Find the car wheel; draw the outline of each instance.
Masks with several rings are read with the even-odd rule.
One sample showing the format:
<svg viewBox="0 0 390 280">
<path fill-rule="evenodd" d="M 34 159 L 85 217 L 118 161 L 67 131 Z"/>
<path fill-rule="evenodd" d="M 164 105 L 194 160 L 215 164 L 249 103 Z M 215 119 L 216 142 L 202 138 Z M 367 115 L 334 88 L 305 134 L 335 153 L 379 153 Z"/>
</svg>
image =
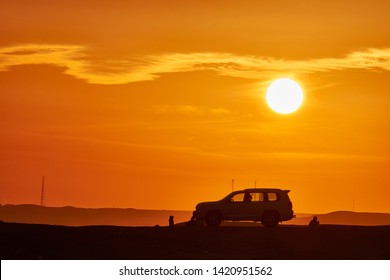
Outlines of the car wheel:
<svg viewBox="0 0 390 280">
<path fill-rule="evenodd" d="M 220 212 L 216 211 L 212 211 L 206 214 L 205 221 L 207 225 L 212 226 L 217 226 L 221 224 L 222 220 L 222 216 Z"/>
<path fill-rule="evenodd" d="M 279 221 L 279 216 L 277 212 L 268 212 L 264 214 L 261 221 L 264 226 L 269 227 L 276 227 L 278 225 Z"/>
</svg>

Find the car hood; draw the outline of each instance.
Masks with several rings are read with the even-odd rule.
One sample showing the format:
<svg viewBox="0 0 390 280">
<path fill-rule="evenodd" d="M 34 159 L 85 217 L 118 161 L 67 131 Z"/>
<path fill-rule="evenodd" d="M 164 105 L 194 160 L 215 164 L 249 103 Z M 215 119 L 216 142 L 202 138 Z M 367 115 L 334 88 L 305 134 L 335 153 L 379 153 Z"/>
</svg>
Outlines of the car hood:
<svg viewBox="0 0 390 280">
<path fill-rule="evenodd" d="M 202 202 L 197 204 L 196 209 L 205 208 L 205 207 L 209 207 L 216 204 L 217 203 L 219 203 L 219 201 L 210 201 L 208 202 Z"/>
</svg>

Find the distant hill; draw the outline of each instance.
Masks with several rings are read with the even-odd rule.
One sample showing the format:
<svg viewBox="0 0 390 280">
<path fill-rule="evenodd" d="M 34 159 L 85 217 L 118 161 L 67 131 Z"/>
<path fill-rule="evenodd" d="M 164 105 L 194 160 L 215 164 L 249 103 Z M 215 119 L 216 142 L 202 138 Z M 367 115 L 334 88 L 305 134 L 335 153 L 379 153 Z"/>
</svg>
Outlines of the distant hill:
<svg viewBox="0 0 390 280">
<path fill-rule="evenodd" d="M 168 225 L 168 220 L 170 215 L 174 216 L 175 223 L 187 221 L 191 218 L 193 212 L 189 211 L 161 210 L 144 210 L 128 208 L 99 208 L 95 209 L 91 208 L 78 208 L 69 206 L 63 207 L 47 207 L 41 206 L 24 204 L 26 205 L 0 205 L 0 220 L 7 222 L 60 225 L 74 226 L 89 225 L 107 225 L 130 226 L 150 226 L 159 225 L 163 226 Z"/>
<path fill-rule="evenodd" d="M 192 215 L 192 211 L 158 210 L 145 210 L 129 208 L 78 208 L 69 206 L 63 207 L 47 207 L 27 204 L 25 205 L 0 205 L 0 220 L 7 222 L 12 222 L 38 224 L 65 225 L 71 226 L 94 225 L 140 226 L 152 226 L 157 225 L 164 226 L 168 225 L 168 220 L 170 215 L 174 216 L 175 223 L 182 223 L 189 220 Z M 321 224 L 356 225 L 390 225 L 390 214 L 384 213 L 365 213 L 345 211 L 338 211 L 325 214 L 318 214 L 317 216 Z M 289 225 L 307 225 L 314 214 L 297 214 L 297 218 L 283 223 Z M 223 223 L 226 225 L 259 225 L 252 222 L 247 223 Z"/>
<path fill-rule="evenodd" d="M 347 225 L 390 225 L 390 214 L 386 213 L 357 212 L 347 211 L 336 211 L 331 213 L 323 214 L 316 214 L 321 224 Z M 290 221 L 284 223 L 284 224 L 307 225 L 310 221 L 314 215 L 314 214 L 311 215 L 307 214 L 301 217 L 298 213 L 297 218 Z"/>
</svg>

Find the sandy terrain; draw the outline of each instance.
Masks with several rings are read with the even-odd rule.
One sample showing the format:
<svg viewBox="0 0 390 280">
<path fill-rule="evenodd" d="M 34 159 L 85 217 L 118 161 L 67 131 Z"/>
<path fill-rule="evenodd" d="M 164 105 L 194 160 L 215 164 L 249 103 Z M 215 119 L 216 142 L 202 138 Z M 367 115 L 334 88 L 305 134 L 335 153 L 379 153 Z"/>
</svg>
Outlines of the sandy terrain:
<svg viewBox="0 0 390 280">
<path fill-rule="evenodd" d="M 356 226 L 324 225 L 315 231 L 303 226 L 295 226 L 285 225 L 274 228 L 235 226 L 211 227 L 204 226 L 194 227 L 187 226 L 165 227 L 138 227 L 94 226 L 74 227 L 30 224 L 0 223 L 0 259 L 390 259 L 390 226 Z"/>
</svg>

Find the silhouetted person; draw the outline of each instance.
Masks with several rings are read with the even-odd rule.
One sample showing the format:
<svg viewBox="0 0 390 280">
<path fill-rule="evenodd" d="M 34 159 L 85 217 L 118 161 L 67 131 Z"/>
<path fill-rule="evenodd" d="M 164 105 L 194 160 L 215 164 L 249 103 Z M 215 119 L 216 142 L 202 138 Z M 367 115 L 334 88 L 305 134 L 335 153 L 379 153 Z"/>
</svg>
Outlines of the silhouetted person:
<svg viewBox="0 0 390 280">
<path fill-rule="evenodd" d="M 310 222 L 309 223 L 309 227 L 315 229 L 313 228 L 318 228 L 320 223 L 317 217 L 318 216 L 314 216 Z"/>
<path fill-rule="evenodd" d="M 244 197 L 243 202 L 251 202 L 252 200 L 252 195 L 249 193 L 245 193 Z"/>
<path fill-rule="evenodd" d="M 173 227 L 174 225 L 174 216 L 172 215 L 170 216 L 169 217 L 169 227 Z"/>
</svg>

